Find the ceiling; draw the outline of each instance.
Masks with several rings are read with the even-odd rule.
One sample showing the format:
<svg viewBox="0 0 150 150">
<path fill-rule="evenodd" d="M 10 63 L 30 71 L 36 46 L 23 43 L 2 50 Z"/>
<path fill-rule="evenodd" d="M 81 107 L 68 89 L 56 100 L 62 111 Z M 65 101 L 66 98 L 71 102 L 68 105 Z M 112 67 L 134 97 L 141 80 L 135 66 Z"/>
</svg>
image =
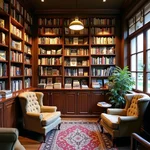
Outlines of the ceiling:
<svg viewBox="0 0 150 150">
<path fill-rule="evenodd" d="M 32 10 L 44 10 L 61 9 L 92 9 L 112 9 L 121 10 L 124 5 L 126 1 L 130 2 L 131 0 L 106 0 L 106 2 L 103 2 L 103 0 L 44 0 L 44 2 L 41 2 L 41 0 L 25 0 L 23 1 L 27 2 L 27 6 L 33 7 L 32 8 Z"/>
</svg>

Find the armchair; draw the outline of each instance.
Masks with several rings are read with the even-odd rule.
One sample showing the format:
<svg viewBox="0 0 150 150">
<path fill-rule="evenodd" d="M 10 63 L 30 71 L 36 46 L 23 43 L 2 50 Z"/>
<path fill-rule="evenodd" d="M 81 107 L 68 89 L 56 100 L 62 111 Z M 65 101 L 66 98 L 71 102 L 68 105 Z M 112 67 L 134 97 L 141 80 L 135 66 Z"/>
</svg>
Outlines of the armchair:
<svg viewBox="0 0 150 150">
<path fill-rule="evenodd" d="M 107 113 L 102 113 L 101 115 L 101 119 L 100 124 L 102 128 L 102 132 L 103 132 L 103 128 L 110 134 L 113 140 L 113 145 L 114 143 L 115 138 L 120 137 L 126 137 L 131 136 L 132 132 L 139 133 L 140 131 L 143 120 L 143 117 L 146 109 L 150 100 L 150 98 L 148 95 L 141 93 L 135 93 L 133 94 L 126 94 L 125 96 L 126 104 L 124 109 L 115 108 L 111 108 L 107 109 Z"/>
<path fill-rule="evenodd" d="M 14 128 L 0 128 L 0 149 L 3 150 L 25 150 L 25 149 L 20 142 L 19 143 L 18 136 L 19 134 L 18 129 Z"/>
<path fill-rule="evenodd" d="M 44 139 L 45 141 L 45 137 L 48 132 L 57 126 L 58 126 L 58 129 L 60 129 L 61 117 L 61 113 L 60 111 L 56 111 L 57 109 L 57 107 L 55 106 L 44 106 L 43 103 L 43 98 L 44 94 L 41 92 L 24 92 L 18 95 L 21 106 L 23 115 L 23 127 L 28 130 L 36 132 L 44 135 Z"/>
</svg>

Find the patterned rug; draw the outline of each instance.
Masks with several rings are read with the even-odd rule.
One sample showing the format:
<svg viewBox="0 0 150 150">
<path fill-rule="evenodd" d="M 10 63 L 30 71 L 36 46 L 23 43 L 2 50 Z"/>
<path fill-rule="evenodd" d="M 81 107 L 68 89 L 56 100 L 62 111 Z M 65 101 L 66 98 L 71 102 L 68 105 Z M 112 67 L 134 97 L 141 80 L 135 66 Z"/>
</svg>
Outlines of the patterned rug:
<svg viewBox="0 0 150 150">
<path fill-rule="evenodd" d="M 54 129 L 47 134 L 45 143 L 41 143 L 43 144 L 40 146 L 39 150 L 117 150 L 114 148 L 112 148 L 112 143 L 111 141 L 106 134 L 103 134 L 99 131 L 101 131 L 100 126 L 97 122 L 71 122 L 67 121 L 69 122 L 62 122 L 59 130 Z"/>
</svg>

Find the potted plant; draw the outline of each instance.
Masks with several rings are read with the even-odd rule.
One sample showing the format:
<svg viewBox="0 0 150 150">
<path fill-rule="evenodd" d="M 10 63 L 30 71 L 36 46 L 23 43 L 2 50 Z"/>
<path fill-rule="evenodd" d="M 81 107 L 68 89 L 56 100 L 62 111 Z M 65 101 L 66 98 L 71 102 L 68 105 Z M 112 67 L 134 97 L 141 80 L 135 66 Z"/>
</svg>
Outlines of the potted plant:
<svg viewBox="0 0 150 150">
<path fill-rule="evenodd" d="M 111 76 L 109 76 L 108 81 L 109 92 L 107 93 L 110 95 L 109 99 L 113 106 L 116 107 L 123 107 L 125 103 L 124 95 L 130 90 L 132 89 L 132 87 L 135 83 L 132 77 L 131 78 L 131 73 L 132 72 L 128 71 L 128 66 L 125 66 L 122 70 L 120 67 L 116 66 Z"/>
</svg>

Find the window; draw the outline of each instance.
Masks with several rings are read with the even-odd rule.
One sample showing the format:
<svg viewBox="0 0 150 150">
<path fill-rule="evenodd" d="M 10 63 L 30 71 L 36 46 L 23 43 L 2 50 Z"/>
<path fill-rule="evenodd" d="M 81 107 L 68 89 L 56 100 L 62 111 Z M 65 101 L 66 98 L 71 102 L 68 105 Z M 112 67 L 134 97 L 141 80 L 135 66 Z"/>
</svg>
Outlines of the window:
<svg viewBox="0 0 150 150">
<path fill-rule="evenodd" d="M 139 36 L 133 38 L 132 40 L 131 38 L 131 46 L 130 48 L 131 52 L 130 56 L 131 54 L 131 74 L 133 78 L 134 79 L 136 84 L 135 84 L 134 88 L 139 90 L 142 91 L 143 91 L 143 34 L 142 34 L 138 35 Z"/>
<path fill-rule="evenodd" d="M 133 88 L 136 90 L 142 91 L 143 92 L 150 93 L 150 28 L 145 27 L 145 25 L 149 23 L 150 25 L 150 2 L 147 4 L 132 17 L 128 22 L 129 26 L 129 30 L 130 46 L 130 68 L 131 74 L 134 80 L 135 80 L 135 84 Z M 139 29 L 141 29 L 137 32 L 135 32 Z"/>
</svg>

